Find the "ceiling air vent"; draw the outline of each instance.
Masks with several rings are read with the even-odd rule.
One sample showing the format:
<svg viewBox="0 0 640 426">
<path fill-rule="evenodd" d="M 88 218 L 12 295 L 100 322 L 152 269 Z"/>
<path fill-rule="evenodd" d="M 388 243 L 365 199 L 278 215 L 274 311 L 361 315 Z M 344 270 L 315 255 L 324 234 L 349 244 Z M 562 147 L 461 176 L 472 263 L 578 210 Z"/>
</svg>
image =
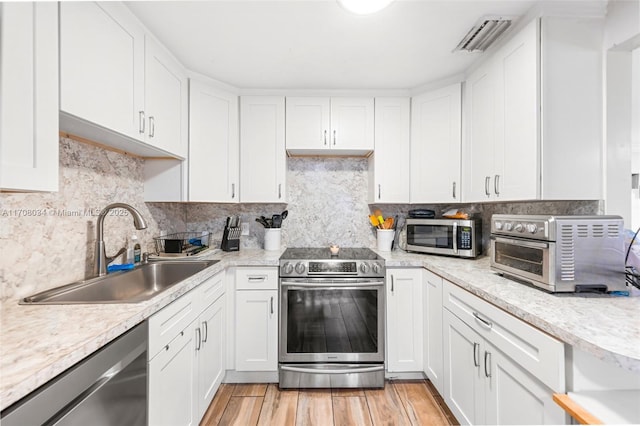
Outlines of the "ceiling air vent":
<svg viewBox="0 0 640 426">
<path fill-rule="evenodd" d="M 478 51 L 484 51 L 496 40 L 497 40 L 512 23 L 512 17 L 492 16 L 485 16 L 479 20 L 460 42 L 453 51 L 467 51 L 471 52 Z"/>
</svg>

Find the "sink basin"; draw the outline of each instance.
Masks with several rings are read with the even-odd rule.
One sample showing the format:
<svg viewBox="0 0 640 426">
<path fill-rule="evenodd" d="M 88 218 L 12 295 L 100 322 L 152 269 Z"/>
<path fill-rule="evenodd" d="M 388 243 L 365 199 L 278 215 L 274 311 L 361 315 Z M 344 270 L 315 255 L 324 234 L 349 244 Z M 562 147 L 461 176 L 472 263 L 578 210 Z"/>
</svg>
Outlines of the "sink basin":
<svg viewBox="0 0 640 426">
<path fill-rule="evenodd" d="M 133 303 L 147 300 L 208 267 L 220 261 L 219 260 L 201 261 L 181 260 L 179 261 L 167 261 L 147 263 L 128 271 L 111 273 L 107 275 L 73 283 L 41 292 L 21 300 L 19 304 L 74 304 Z"/>
</svg>

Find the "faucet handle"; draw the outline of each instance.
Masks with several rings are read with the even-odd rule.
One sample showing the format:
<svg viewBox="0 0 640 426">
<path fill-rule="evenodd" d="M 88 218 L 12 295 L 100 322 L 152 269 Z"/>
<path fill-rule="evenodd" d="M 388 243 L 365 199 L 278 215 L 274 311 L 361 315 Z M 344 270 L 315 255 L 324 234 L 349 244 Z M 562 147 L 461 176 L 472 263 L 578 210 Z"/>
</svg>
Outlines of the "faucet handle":
<svg viewBox="0 0 640 426">
<path fill-rule="evenodd" d="M 142 253 L 142 263 L 148 263 L 149 259 L 149 252 L 146 252 Z"/>
<path fill-rule="evenodd" d="M 125 246 L 124 248 L 123 246 L 116 254 L 110 257 L 107 256 L 106 259 L 106 265 L 108 265 L 113 262 L 116 258 L 123 254 L 126 250 Z"/>
</svg>

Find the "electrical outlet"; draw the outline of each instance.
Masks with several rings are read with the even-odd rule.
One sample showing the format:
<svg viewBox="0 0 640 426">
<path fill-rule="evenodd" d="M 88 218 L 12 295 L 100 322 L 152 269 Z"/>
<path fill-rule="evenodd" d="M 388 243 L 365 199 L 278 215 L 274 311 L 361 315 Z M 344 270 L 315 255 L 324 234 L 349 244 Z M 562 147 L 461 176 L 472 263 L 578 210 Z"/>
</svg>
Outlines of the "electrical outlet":
<svg viewBox="0 0 640 426">
<path fill-rule="evenodd" d="M 247 222 L 241 222 L 241 235 L 243 236 L 247 236 L 250 234 L 249 229 L 249 223 Z"/>
</svg>

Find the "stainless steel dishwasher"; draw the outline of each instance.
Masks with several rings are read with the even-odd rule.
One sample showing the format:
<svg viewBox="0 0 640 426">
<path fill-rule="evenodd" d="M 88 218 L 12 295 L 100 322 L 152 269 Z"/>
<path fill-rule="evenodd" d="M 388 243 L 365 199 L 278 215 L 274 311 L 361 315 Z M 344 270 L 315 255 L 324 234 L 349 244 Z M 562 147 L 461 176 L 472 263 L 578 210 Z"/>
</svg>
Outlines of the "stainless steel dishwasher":
<svg viewBox="0 0 640 426">
<path fill-rule="evenodd" d="M 3 426 L 23 425 L 147 425 L 147 322 L 145 321 L 69 369 L 57 377 L 3 411 L 0 416 L 0 421 Z"/>
</svg>

